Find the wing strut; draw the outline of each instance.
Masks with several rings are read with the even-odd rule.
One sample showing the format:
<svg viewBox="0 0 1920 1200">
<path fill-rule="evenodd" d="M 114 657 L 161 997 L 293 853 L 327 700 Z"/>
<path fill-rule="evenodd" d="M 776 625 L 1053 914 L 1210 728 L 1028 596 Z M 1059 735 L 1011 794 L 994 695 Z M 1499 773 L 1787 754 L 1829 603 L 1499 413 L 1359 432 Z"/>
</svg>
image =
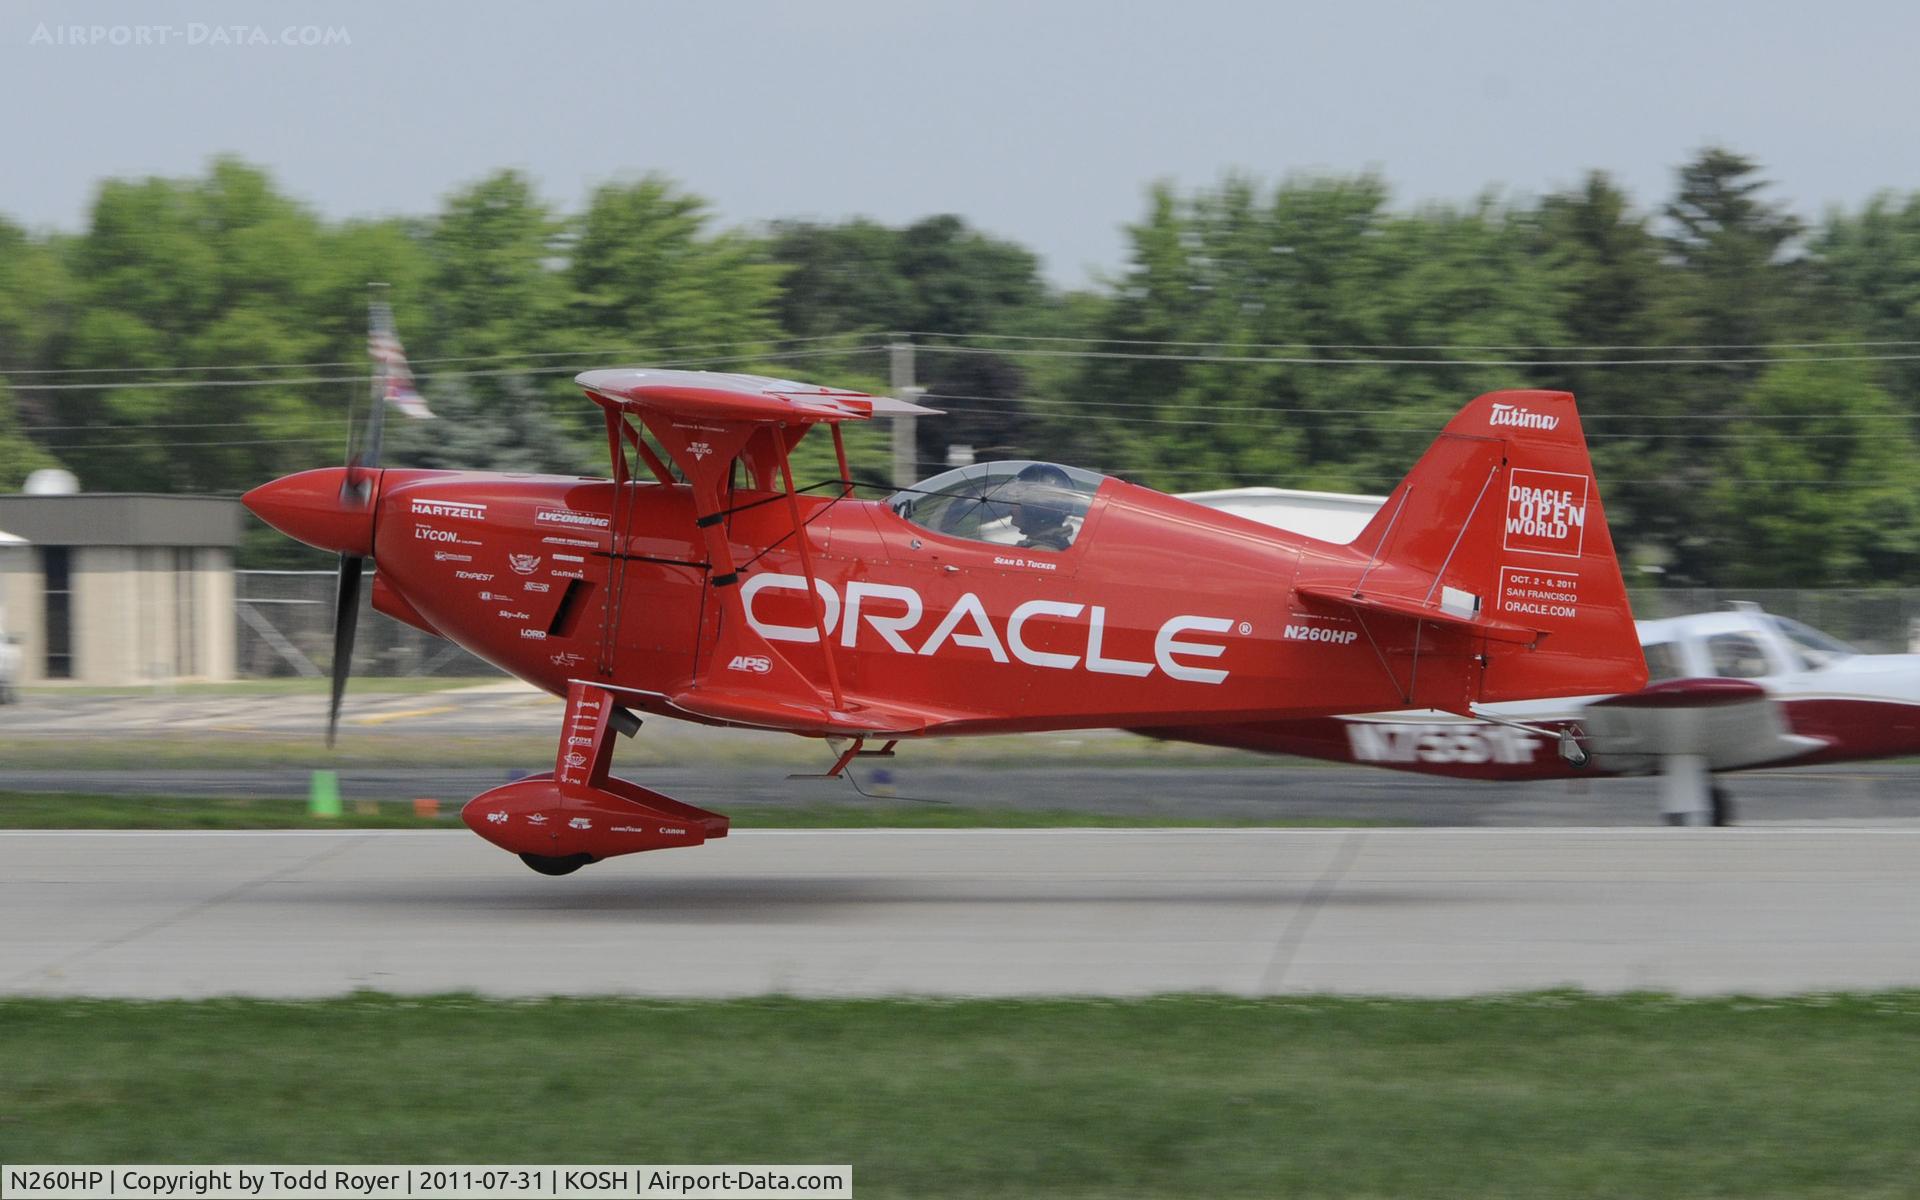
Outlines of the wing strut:
<svg viewBox="0 0 1920 1200">
<path fill-rule="evenodd" d="M 795 543 L 809 590 L 809 603 L 812 608 L 835 710 L 844 710 L 845 704 L 833 648 L 825 627 L 825 613 L 818 600 L 820 588 L 812 565 L 808 541 L 798 506 L 784 434 L 786 426 L 782 421 L 777 435 L 771 439 L 775 447 L 794 535 Z M 836 449 L 840 449 L 839 430 L 834 427 Z M 845 460 L 842 455 L 841 461 L 844 473 Z"/>
</svg>

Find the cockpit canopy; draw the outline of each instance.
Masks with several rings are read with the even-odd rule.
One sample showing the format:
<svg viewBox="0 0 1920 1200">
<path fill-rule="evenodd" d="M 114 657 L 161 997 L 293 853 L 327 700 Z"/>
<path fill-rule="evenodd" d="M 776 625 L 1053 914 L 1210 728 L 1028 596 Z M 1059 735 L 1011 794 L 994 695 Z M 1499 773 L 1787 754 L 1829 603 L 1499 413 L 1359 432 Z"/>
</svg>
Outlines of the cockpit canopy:
<svg viewBox="0 0 1920 1200">
<path fill-rule="evenodd" d="M 1066 550 L 1077 538 L 1094 496 L 1106 477 L 1083 469 L 1047 462 L 1015 460 L 972 464 L 943 473 L 894 494 L 888 502 L 893 511 L 906 520 L 937 534 L 1023 549 Z"/>
</svg>

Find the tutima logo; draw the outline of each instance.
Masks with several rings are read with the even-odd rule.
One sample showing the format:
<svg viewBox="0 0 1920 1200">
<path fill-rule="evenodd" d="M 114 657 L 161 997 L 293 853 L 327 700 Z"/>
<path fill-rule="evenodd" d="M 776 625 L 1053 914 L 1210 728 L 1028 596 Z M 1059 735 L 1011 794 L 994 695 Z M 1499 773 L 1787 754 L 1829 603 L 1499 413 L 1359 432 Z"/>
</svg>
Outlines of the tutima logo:
<svg viewBox="0 0 1920 1200">
<path fill-rule="evenodd" d="M 1583 475 L 1522 469 L 1514 469 L 1511 474 L 1504 530 L 1505 549 L 1565 557 L 1578 557 L 1582 552 L 1589 480 Z"/>
<path fill-rule="evenodd" d="M 1350 645 L 1357 640 L 1358 632 L 1353 630 L 1332 629 L 1308 625 L 1289 624 L 1284 627 L 1283 640 L 1326 643 L 1340 645 Z"/>
<path fill-rule="evenodd" d="M 771 659 L 765 656 L 735 655 L 728 665 L 728 670 L 765 675 L 771 672 Z"/>
<path fill-rule="evenodd" d="M 1492 413 L 1489 424 L 1494 427 L 1512 427 L 1550 431 L 1557 428 L 1560 418 L 1535 412 L 1519 406 L 1497 403 L 1492 406 Z"/>
<path fill-rule="evenodd" d="M 416 499 L 411 502 L 410 511 L 414 514 L 421 515 L 479 521 L 485 520 L 487 505 L 474 503 L 434 500 Z"/>
</svg>

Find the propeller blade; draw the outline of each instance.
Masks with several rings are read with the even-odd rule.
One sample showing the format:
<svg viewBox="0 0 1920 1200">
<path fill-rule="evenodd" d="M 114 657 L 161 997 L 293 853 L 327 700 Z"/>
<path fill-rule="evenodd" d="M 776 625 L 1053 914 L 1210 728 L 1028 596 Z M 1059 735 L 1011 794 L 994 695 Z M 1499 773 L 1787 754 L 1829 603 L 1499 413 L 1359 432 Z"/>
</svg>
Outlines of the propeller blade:
<svg viewBox="0 0 1920 1200">
<path fill-rule="evenodd" d="M 334 631 L 334 643 L 331 673 L 331 694 L 326 739 L 328 747 L 334 746 L 344 690 L 350 671 L 356 633 L 361 581 L 365 560 L 361 555 L 340 555 Z"/>
</svg>

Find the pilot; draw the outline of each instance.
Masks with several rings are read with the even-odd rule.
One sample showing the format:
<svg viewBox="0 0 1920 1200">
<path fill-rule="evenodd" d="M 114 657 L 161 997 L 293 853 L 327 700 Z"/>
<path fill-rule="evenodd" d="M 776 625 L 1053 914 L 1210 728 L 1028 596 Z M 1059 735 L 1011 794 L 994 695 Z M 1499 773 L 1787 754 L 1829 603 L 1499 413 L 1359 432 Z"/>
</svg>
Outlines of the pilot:
<svg viewBox="0 0 1920 1200">
<path fill-rule="evenodd" d="M 1016 502 L 1012 519 L 1014 526 L 1024 536 L 1017 548 L 1064 550 L 1071 545 L 1074 534 L 1068 523 L 1069 512 L 1065 495 L 1072 491 L 1071 480 L 1063 469 L 1053 464 L 1035 463 L 1020 471 L 1009 491 Z"/>
</svg>

